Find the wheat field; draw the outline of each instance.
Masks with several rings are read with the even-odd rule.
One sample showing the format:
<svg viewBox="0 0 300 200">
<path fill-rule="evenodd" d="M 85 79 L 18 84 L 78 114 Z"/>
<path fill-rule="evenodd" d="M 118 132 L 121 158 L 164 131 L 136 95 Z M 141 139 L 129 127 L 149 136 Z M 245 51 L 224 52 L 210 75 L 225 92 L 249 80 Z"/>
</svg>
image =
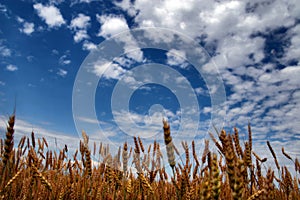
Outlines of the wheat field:
<svg viewBox="0 0 300 200">
<path fill-rule="evenodd" d="M 108 146 L 100 144 L 96 153 L 96 143 L 93 149 L 89 147 L 89 138 L 86 132 L 82 132 L 82 138 L 79 142 L 79 148 L 74 154 L 69 156 L 67 144 L 58 151 L 49 150 L 47 140 L 43 138 L 36 138 L 33 132 L 28 136 L 23 136 L 18 145 L 14 144 L 14 134 L 15 114 L 8 118 L 6 137 L 0 140 L 0 198 L 5 199 L 89 199 L 174 199 L 182 200 L 187 199 L 201 199 L 205 200 L 214 199 L 235 200 L 244 199 L 248 200 L 255 199 L 270 199 L 274 200 L 281 199 L 295 200 L 300 198 L 299 183 L 300 165 L 298 159 L 294 159 L 286 153 L 283 146 L 281 152 L 274 152 L 270 142 L 266 143 L 273 157 L 267 158 L 261 158 L 252 147 L 252 136 L 250 124 L 248 128 L 248 140 L 242 144 L 239 138 L 239 130 L 235 128 L 233 134 L 228 134 L 223 130 L 215 134 L 210 133 L 211 140 L 217 148 L 216 152 L 210 151 L 209 140 L 205 140 L 205 146 L 201 155 L 197 155 L 197 147 L 194 141 L 189 144 L 183 141 L 182 148 L 173 144 L 170 126 L 167 121 L 163 121 L 161 137 L 165 140 L 163 144 L 156 142 L 146 147 L 140 137 L 133 137 L 134 145 L 130 148 L 126 141 L 115 156 L 111 154 Z M 277 153 L 281 153 L 295 165 L 292 173 L 287 167 L 280 164 L 276 156 Z M 172 171 L 168 171 L 162 163 L 162 147 L 166 147 L 168 164 Z M 273 160 L 275 168 L 268 167 L 265 174 L 262 170 L 267 159 Z M 103 158 L 101 162 L 94 165 L 92 157 L 97 154 Z M 183 149 L 185 153 L 181 162 L 177 162 L 179 155 L 178 147 Z M 192 145 L 192 151 L 187 147 Z"/>
</svg>

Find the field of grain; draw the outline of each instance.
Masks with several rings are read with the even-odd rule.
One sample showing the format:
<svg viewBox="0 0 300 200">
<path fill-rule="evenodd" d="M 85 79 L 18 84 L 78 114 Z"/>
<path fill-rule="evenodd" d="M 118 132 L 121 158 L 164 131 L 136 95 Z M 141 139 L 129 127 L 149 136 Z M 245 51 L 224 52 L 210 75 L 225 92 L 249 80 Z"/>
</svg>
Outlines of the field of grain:
<svg viewBox="0 0 300 200">
<path fill-rule="evenodd" d="M 202 155 L 197 155 L 194 141 L 192 141 L 192 151 L 189 150 L 187 142 L 182 142 L 182 147 L 173 145 L 170 127 L 167 121 L 163 121 L 161 137 L 164 138 L 164 144 L 160 144 L 156 141 L 147 148 L 139 137 L 133 137 L 134 146 L 130 148 L 126 141 L 115 156 L 110 154 L 108 146 L 100 144 L 99 152 L 89 148 L 89 136 L 83 131 L 83 140 L 79 142 L 79 148 L 74 155 L 68 155 L 68 148 L 66 144 L 60 151 L 50 151 L 46 138 L 35 138 L 35 133 L 31 133 L 30 137 L 24 136 L 20 141 L 18 145 L 14 144 L 14 132 L 15 114 L 9 118 L 5 138 L 1 139 L 0 156 L 0 198 L 5 199 L 132 199 L 201 199 L 205 200 L 212 199 L 236 200 L 241 199 L 292 199 L 300 199 L 300 192 L 299 188 L 300 180 L 300 165 L 298 159 L 294 159 L 286 153 L 283 146 L 281 152 L 274 152 L 270 142 L 266 143 L 273 157 L 268 158 L 261 158 L 252 147 L 252 136 L 250 124 L 248 128 L 248 141 L 242 143 L 239 138 L 239 133 L 236 128 L 233 134 L 228 134 L 223 130 L 215 134 L 211 134 L 211 140 L 217 148 L 217 152 L 210 151 L 209 140 L 205 141 L 205 147 Z M 276 157 L 276 153 L 282 153 L 289 161 L 294 163 L 295 169 L 291 173 L 286 166 L 281 166 Z M 162 145 L 166 145 L 168 164 L 173 170 L 168 174 L 162 162 L 162 156 L 161 149 Z M 103 158 L 101 163 L 94 166 L 92 158 L 96 153 Z M 267 159 L 273 160 L 275 168 L 268 167 L 264 164 Z M 176 159 L 181 156 L 178 152 L 178 148 L 183 148 L 185 152 L 184 159 Z M 266 167 L 266 173 L 261 172 Z"/>
</svg>

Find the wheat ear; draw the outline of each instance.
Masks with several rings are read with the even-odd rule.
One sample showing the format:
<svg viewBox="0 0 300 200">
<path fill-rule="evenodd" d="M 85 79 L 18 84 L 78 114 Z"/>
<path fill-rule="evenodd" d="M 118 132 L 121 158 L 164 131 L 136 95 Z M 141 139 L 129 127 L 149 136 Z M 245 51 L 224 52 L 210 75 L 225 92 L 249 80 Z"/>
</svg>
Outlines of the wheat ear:
<svg viewBox="0 0 300 200">
<path fill-rule="evenodd" d="M 4 149 L 3 164 L 6 166 L 13 148 L 14 144 L 14 130 L 15 118 L 15 114 L 14 114 L 9 117 L 7 129 L 5 142 Z"/>
</svg>

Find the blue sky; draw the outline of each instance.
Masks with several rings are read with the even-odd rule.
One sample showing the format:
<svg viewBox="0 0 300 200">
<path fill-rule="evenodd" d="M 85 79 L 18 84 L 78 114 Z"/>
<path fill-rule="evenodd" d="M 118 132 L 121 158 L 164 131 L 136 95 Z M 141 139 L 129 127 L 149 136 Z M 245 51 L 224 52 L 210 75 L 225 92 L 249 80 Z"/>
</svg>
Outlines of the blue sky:
<svg viewBox="0 0 300 200">
<path fill-rule="evenodd" d="M 162 140 L 161 131 L 162 117 L 168 118 L 174 131 L 175 141 L 196 139 L 200 147 L 212 125 L 223 126 L 230 132 L 235 125 L 241 129 L 241 138 L 247 140 L 246 132 L 247 124 L 251 121 L 257 151 L 267 156 L 265 141 L 270 140 L 278 152 L 283 145 L 293 157 L 299 156 L 300 136 L 299 114 L 300 110 L 300 39 L 300 3 L 295 0 L 264 0 L 235 1 L 189 0 L 185 1 L 169 0 L 157 1 L 129 0 L 119 1 L 65 0 L 33 1 L 25 0 L 19 1 L 3 0 L 0 5 L 0 115 L 2 120 L 1 127 L 5 129 L 5 122 L 16 102 L 17 111 L 16 138 L 29 133 L 33 130 L 39 135 L 59 139 L 60 146 L 66 143 L 76 148 L 81 129 L 85 129 L 91 137 L 98 141 L 105 140 L 117 145 L 127 140 L 132 142 L 131 136 L 140 135 L 146 142 L 151 142 L 155 139 Z"/>
</svg>

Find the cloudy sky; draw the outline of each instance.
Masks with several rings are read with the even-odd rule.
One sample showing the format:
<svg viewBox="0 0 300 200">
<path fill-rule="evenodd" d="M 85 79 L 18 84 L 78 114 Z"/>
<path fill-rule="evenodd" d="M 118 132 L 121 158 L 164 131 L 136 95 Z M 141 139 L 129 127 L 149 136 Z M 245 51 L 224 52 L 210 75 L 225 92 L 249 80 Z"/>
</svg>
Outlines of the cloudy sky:
<svg viewBox="0 0 300 200">
<path fill-rule="evenodd" d="M 164 116 L 170 121 L 175 140 L 186 140 L 197 139 L 198 143 L 203 144 L 203 138 L 208 138 L 207 133 L 214 124 L 219 128 L 224 127 L 230 132 L 235 125 L 240 129 L 242 141 L 247 140 L 246 130 L 248 122 L 252 124 L 254 143 L 258 152 L 270 157 L 266 150 L 266 140 L 270 140 L 278 152 L 283 145 L 293 157 L 300 156 L 300 78 L 300 4 L 298 0 L 253 0 L 241 1 L 185 0 L 156 0 L 152 1 L 138 0 L 109 1 L 75 0 L 66 1 L 62 0 L 37 1 L 25 0 L 3 0 L 0 4 L 0 97 L 1 135 L 4 135 L 5 122 L 16 104 L 17 122 L 17 138 L 34 130 L 37 134 L 46 136 L 53 142 L 55 137 L 61 145 L 66 143 L 76 148 L 81 129 L 85 129 L 90 136 L 96 140 L 119 144 L 135 135 L 140 135 L 145 141 L 162 140 L 161 129 L 161 121 Z"/>
</svg>

